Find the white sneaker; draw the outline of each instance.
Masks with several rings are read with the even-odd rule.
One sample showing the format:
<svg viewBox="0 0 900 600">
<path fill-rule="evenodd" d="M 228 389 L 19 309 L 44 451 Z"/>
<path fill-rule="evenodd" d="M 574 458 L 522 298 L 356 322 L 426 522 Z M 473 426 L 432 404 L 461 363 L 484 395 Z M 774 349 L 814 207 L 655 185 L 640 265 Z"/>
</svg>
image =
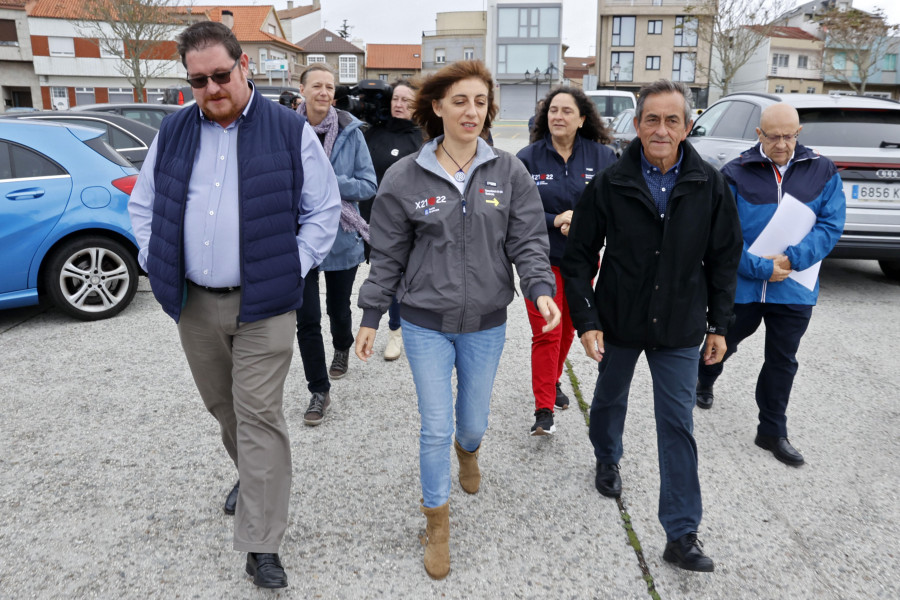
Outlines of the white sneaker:
<svg viewBox="0 0 900 600">
<path fill-rule="evenodd" d="M 403 343 L 401 329 L 391 330 L 389 333 L 389 339 L 384 352 L 384 359 L 387 361 L 392 361 L 398 359 L 402 353 Z"/>
</svg>

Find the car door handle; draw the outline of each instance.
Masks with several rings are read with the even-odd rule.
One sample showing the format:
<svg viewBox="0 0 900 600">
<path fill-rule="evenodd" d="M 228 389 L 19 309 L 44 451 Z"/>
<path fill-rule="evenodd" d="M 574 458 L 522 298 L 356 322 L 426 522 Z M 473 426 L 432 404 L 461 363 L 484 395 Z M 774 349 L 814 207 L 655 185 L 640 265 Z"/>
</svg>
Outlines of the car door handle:
<svg viewBox="0 0 900 600">
<path fill-rule="evenodd" d="M 6 195 L 6 198 L 10 200 L 17 200 L 32 199 L 41 197 L 45 194 L 45 190 L 40 188 L 29 188 L 11 192 Z"/>
</svg>

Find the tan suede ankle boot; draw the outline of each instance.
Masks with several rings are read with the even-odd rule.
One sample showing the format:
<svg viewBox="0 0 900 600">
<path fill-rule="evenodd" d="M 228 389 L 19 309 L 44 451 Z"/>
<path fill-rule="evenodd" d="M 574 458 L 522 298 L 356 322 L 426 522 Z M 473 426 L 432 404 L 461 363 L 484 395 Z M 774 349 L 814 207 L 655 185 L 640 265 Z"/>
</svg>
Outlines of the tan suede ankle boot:
<svg viewBox="0 0 900 600">
<path fill-rule="evenodd" d="M 478 492 L 480 486 L 481 476 L 478 464 L 477 457 L 480 446 L 474 452 L 467 452 L 454 439 L 454 446 L 458 457 L 459 465 L 459 480 L 464 491 L 470 494 L 474 494 Z"/>
<path fill-rule="evenodd" d="M 449 501 L 441 506 L 433 508 L 421 506 L 421 510 L 427 519 L 424 561 L 425 570 L 432 579 L 444 579 L 450 571 L 449 534 Z"/>
</svg>

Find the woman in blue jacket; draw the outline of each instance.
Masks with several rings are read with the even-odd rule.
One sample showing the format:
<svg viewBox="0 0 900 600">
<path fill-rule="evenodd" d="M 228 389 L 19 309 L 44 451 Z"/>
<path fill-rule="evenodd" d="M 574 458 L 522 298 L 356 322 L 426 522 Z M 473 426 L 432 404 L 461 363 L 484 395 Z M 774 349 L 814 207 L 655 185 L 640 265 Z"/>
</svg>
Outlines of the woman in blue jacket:
<svg viewBox="0 0 900 600">
<path fill-rule="evenodd" d="M 525 300 L 532 331 L 532 384 L 535 401 L 535 423 L 531 429 L 531 435 L 552 435 L 555 430 L 553 415 L 554 408 L 567 409 L 570 401 L 562 391 L 559 382 L 574 335 L 574 330 L 565 298 L 560 266 L 574 208 L 586 185 L 616 159 L 614 152 L 606 145 L 611 139 L 591 100 L 579 88 L 559 87 L 549 93 L 543 101 L 537 116 L 531 144 L 517 154 L 532 176 L 542 199 L 550 244 L 550 261 L 556 280 L 556 295 L 554 300 L 563 313 L 561 326 L 546 332 L 542 331 L 545 321 L 531 300 Z"/>
<path fill-rule="evenodd" d="M 342 201 L 340 221 L 336 238 L 331 250 L 317 269 L 311 269 L 305 279 L 303 306 L 298 310 L 297 335 L 309 391 L 313 394 L 303 420 L 308 425 L 317 425 L 322 422 L 330 402 L 330 380 L 344 377 L 347 371 L 349 350 L 353 343 L 350 297 L 358 266 L 364 259 L 364 239 L 368 239 L 368 228 L 358 209 L 358 202 L 373 197 L 377 187 L 374 167 L 361 128 L 362 122 L 346 112 L 334 109 L 335 76 L 323 63 L 314 63 L 302 73 L 300 90 L 305 100 L 298 109 L 307 119 L 319 138 L 335 172 Z M 326 310 L 329 317 L 334 354 L 331 366 L 326 370 L 324 344 L 321 332 L 321 312 L 319 286 L 319 271 L 325 272 L 326 292 Z"/>
</svg>

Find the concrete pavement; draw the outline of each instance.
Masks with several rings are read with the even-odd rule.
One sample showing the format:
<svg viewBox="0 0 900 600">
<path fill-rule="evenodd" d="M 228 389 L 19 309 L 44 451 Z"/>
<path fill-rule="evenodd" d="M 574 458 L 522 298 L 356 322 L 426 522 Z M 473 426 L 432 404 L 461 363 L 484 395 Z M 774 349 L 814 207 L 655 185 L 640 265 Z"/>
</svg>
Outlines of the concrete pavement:
<svg viewBox="0 0 900 600">
<path fill-rule="evenodd" d="M 593 489 L 594 464 L 584 416 L 576 405 L 556 416 L 557 435 L 531 439 L 530 332 L 521 298 L 510 306 L 507 342 L 494 388 L 491 421 L 481 452 L 482 489 L 475 497 L 464 494 L 455 478 L 451 494 L 451 575 L 439 583 L 429 579 L 422 566 L 424 518 L 419 512 L 416 397 L 405 355 L 391 364 L 380 359 L 388 335 L 384 318 L 375 346 L 376 356 L 365 365 L 352 356 L 348 376 L 332 384 L 332 406 L 323 425 L 310 429 L 301 421 L 308 399 L 298 351 L 288 379 L 286 406 L 294 457 L 290 524 L 281 551 L 291 586 L 279 592 L 257 590 L 243 573 L 244 556 L 232 550 L 232 521 L 220 508 L 237 475 L 219 442 L 218 427 L 202 406 L 181 351 L 175 326 L 154 301 L 145 280 L 132 306 L 115 318 L 97 323 L 74 322 L 55 311 L 5 311 L 0 314 L 0 537 L 7 559 L 0 562 L 0 598 L 579 598 L 641 599 L 798 598 L 857 599 L 900 597 L 897 579 L 900 511 L 895 489 L 900 478 L 898 424 L 899 286 L 883 278 L 875 265 L 858 261 L 826 261 L 822 271 L 822 298 L 800 350 L 800 367 L 789 413 L 790 436 L 809 463 L 798 469 L 787 467 L 753 445 L 756 417 L 753 390 L 762 355 L 762 332 L 743 343 L 717 385 L 714 409 L 694 412 L 705 510 L 701 539 L 717 567 L 712 574 L 684 573 L 661 560 L 665 537 L 657 519 L 658 473 L 650 378 L 643 358 L 635 375 L 624 441 L 622 508 Z M 574 383 L 589 402 L 596 370 L 576 340 L 570 353 L 571 376 L 562 387 L 574 399 Z M 495 128 L 499 146 L 523 145 L 520 128 Z M 357 287 L 368 271 L 361 267 Z"/>
</svg>

